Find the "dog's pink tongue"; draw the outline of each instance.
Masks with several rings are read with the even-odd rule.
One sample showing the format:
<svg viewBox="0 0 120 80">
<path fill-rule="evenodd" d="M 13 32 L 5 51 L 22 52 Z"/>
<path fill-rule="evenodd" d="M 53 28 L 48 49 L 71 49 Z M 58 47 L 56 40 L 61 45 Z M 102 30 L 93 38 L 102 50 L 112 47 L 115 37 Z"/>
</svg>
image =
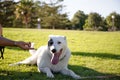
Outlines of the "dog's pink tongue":
<svg viewBox="0 0 120 80">
<path fill-rule="evenodd" d="M 56 65 L 59 61 L 59 54 L 57 53 L 55 53 L 52 58 L 51 61 L 53 65 Z"/>
</svg>

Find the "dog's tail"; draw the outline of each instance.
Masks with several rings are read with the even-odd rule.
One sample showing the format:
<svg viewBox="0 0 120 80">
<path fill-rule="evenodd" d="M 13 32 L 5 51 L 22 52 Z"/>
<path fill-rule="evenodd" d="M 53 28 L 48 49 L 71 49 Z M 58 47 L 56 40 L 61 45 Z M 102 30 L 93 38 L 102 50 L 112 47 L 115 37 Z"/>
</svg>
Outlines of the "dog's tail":
<svg viewBox="0 0 120 80">
<path fill-rule="evenodd" d="M 36 52 L 36 50 L 34 49 L 30 50 L 29 49 L 29 53 L 32 55 L 34 55 Z M 31 48 L 34 48 L 34 43 L 31 43 Z"/>
</svg>

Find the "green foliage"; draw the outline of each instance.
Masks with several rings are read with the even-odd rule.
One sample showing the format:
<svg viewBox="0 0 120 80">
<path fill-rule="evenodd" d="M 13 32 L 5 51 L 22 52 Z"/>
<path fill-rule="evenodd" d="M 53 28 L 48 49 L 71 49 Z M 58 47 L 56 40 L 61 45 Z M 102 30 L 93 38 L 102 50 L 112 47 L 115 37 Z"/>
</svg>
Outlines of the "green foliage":
<svg viewBox="0 0 120 80">
<path fill-rule="evenodd" d="M 16 19 L 18 19 L 22 21 L 22 23 L 26 25 L 26 28 L 31 27 L 27 25 L 33 22 L 30 21 L 34 21 L 31 19 L 35 19 L 33 18 L 37 16 L 35 16 L 37 12 L 36 8 L 37 6 L 33 0 L 21 0 L 16 6 L 16 12 L 15 10 Z"/>
<path fill-rule="evenodd" d="M 100 26 L 101 28 L 102 26 L 101 25 L 103 22 L 101 16 L 97 13 L 90 13 L 88 16 L 88 17 L 85 24 L 84 29 L 87 28 L 91 29 L 92 30 L 98 30 Z"/>
<path fill-rule="evenodd" d="M 64 30 L 46 30 L 40 29 L 42 30 L 32 29 L 6 28 L 4 28 L 4 36 L 10 39 L 17 40 L 21 40 L 33 42 L 35 43 L 35 46 L 36 50 L 39 46 L 44 45 L 46 45 L 48 40 L 48 35 L 51 34 L 60 35 L 64 35 L 67 37 L 68 45 L 72 53 L 71 58 L 70 58 L 68 67 L 78 74 L 82 77 L 84 77 L 91 76 L 89 77 L 96 76 L 103 76 L 112 75 L 117 76 L 115 75 L 120 75 L 120 36 L 119 38 L 120 32 L 99 32 L 93 31 L 95 32 L 89 31 L 84 31 Z M 14 63 L 18 61 L 20 61 L 30 56 L 29 52 L 27 51 L 25 51 L 15 47 L 6 47 L 4 56 L 5 58 L 4 60 L 0 60 L 0 80 L 44 80 L 53 80 L 46 77 L 46 74 L 37 71 L 37 66 L 33 65 L 25 65 L 10 67 L 9 64 Z M 62 75 L 59 73 L 57 74 L 55 74 L 55 80 L 73 80 L 71 77 Z M 114 78 L 110 78 L 102 79 L 103 80 L 119 80 L 119 77 L 112 77 Z M 98 80 L 100 79 L 93 78 L 91 79 L 84 79 L 87 80 Z"/>
<path fill-rule="evenodd" d="M 88 23 L 88 19 L 86 19 L 85 22 L 84 27 L 83 25 L 84 30 L 93 31 L 94 29 L 90 26 L 92 25 Z"/>
<path fill-rule="evenodd" d="M 102 31 L 113 30 L 120 30 L 120 14 L 119 14 L 115 12 L 110 13 L 106 18 L 100 17 L 102 16 L 97 13 L 96 12 L 88 14 L 89 15 L 84 14 L 84 12 L 79 10 L 75 13 L 71 21 L 68 18 L 68 17 L 67 13 L 62 13 L 64 6 L 62 3 L 64 0 L 29 0 L 21 0 L 18 2 L 14 2 L 14 0 L 0 0 L 0 24 L 4 27 L 17 27 L 36 28 L 38 23 L 42 24 L 41 25 L 41 28 L 54 29 L 72 29 L 89 30 L 98 30 Z M 37 20 L 39 17 L 41 21 L 39 23 Z M 114 20 L 110 17 L 114 15 Z"/>
<path fill-rule="evenodd" d="M 46 3 L 44 2 L 40 8 L 39 15 L 39 16 L 42 20 L 41 23 L 43 28 L 47 28 L 58 29 L 65 29 L 65 28 L 70 26 L 70 22 L 67 18 L 67 14 L 65 13 L 61 13 L 63 7 L 60 3 L 64 0 L 54 0 L 54 2 L 51 0 L 51 2 L 50 3 Z"/>
<path fill-rule="evenodd" d="M 63 29 L 68 28 L 72 25 L 71 24 L 68 18 L 67 19 L 67 14 L 65 13 L 61 13 L 63 6 L 64 5 L 60 4 L 63 0 L 55 0 L 53 1 L 51 0 L 50 3 L 46 3 L 44 0 L 43 2 L 31 0 L 22 0 L 20 1 L 15 3 L 16 2 L 10 1 L 6 1 L 0 2 L 0 7 L 1 5 L 0 10 L 1 8 L 0 12 L 1 10 L 0 16 L 1 18 L 0 23 L 4 26 L 22 27 L 31 28 L 31 27 L 34 28 L 36 27 L 38 23 L 37 19 L 40 18 L 41 20 L 41 27 L 44 28 L 50 28 Z M 12 10 L 12 12 L 10 12 L 8 11 Z M 9 22 L 8 20 L 9 17 Z M 13 4 L 14 3 L 14 6 Z"/>
<path fill-rule="evenodd" d="M 85 21 L 87 17 L 84 13 L 85 12 L 78 10 L 80 11 L 78 11 L 75 13 L 73 18 L 72 21 L 71 21 L 73 26 L 78 29 L 83 30 L 83 26 L 85 23 Z"/>
<path fill-rule="evenodd" d="M 8 27 L 13 26 L 13 21 L 15 18 L 14 14 L 13 16 L 15 9 L 15 5 L 16 3 L 10 0 L 11 1 L 7 0 L 9 1 L 6 0 L 4 1 L 0 1 L 0 24 L 2 24 L 4 26 L 10 26 Z"/>
<path fill-rule="evenodd" d="M 116 31 L 117 30 L 120 30 L 120 14 L 116 13 L 117 12 L 113 12 L 111 13 L 106 17 L 106 21 L 108 25 L 108 28 L 112 30 L 114 27 Z M 114 16 L 114 20 L 113 22 L 112 16 Z"/>
</svg>

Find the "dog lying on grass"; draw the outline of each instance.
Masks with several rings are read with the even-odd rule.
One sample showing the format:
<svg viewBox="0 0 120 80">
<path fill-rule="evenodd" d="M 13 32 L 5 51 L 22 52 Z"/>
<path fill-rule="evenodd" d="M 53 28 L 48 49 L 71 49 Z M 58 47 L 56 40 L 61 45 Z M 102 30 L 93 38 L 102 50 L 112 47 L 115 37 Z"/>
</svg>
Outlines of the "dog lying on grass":
<svg viewBox="0 0 120 80">
<path fill-rule="evenodd" d="M 59 72 L 63 74 L 63 75 L 67 75 L 72 77 L 76 79 L 80 79 L 80 76 L 74 73 L 72 70 L 68 69 L 68 63 L 71 53 L 68 47 L 67 48 L 67 44 L 66 37 L 65 36 L 55 35 L 51 35 L 49 36 L 48 45 L 44 46 L 42 46 L 37 50 L 30 50 L 30 53 L 32 56 L 22 61 L 12 64 L 11 65 L 11 66 L 23 64 L 37 64 L 38 68 L 38 71 L 40 71 L 44 73 L 46 73 L 47 77 L 52 78 L 54 78 L 54 74 L 51 72 Z M 34 47 L 34 44 L 32 44 L 31 47 Z"/>
</svg>

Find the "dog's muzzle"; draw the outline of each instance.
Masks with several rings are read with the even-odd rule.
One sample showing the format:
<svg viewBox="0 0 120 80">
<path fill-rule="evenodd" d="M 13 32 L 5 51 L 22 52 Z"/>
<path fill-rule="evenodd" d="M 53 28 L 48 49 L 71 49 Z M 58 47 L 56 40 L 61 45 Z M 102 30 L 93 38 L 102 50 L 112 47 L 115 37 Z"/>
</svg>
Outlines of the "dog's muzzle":
<svg viewBox="0 0 120 80">
<path fill-rule="evenodd" d="M 63 48 L 62 50 L 61 48 L 59 52 L 56 52 L 56 49 L 54 49 L 52 50 L 53 54 L 51 59 L 51 63 L 54 65 L 55 65 L 59 62 L 59 58 L 62 53 Z"/>
</svg>

